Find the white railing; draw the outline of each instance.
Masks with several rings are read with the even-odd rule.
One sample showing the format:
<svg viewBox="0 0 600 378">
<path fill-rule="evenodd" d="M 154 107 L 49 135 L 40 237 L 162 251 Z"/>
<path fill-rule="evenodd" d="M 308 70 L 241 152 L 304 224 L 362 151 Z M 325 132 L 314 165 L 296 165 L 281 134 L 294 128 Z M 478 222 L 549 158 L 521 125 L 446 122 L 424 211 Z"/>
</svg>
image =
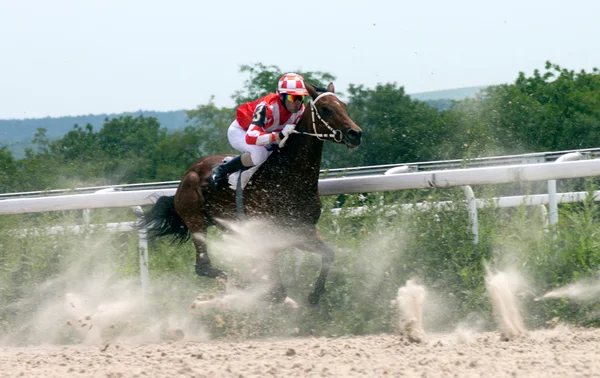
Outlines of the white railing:
<svg viewBox="0 0 600 378">
<path fill-rule="evenodd" d="M 328 195 L 412 189 L 454 187 L 459 186 L 537 181 L 596 176 L 600 176 L 600 160 L 585 160 L 548 163 L 477 168 L 444 170 L 386 175 L 378 175 L 325 179 L 319 180 L 319 195 Z M 0 201 L 0 214 L 18 214 L 62 210 L 68 210 L 149 205 L 159 196 L 175 194 L 176 188 L 170 189 L 108 192 L 42 197 L 5 199 Z"/>
<path fill-rule="evenodd" d="M 320 178 L 330 178 L 363 176 L 383 174 L 395 169 L 405 172 L 414 172 L 469 168 L 523 164 L 533 164 L 557 161 L 564 155 L 576 153 L 587 159 L 600 155 L 600 148 L 588 148 L 575 150 L 555 151 L 510 155 L 437 161 L 399 163 L 371 166 L 363 166 L 343 168 L 324 169 L 320 171 Z M 0 199 L 42 197 L 52 195 L 78 194 L 93 193 L 103 189 L 110 189 L 122 191 L 156 190 L 177 188 L 179 181 L 165 181 L 159 182 L 114 185 L 90 187 L 83 187 L 71 189 L 56 189 L 44 191 L 38 191 L 15 193 L 0 193 Z"/>
</svg>

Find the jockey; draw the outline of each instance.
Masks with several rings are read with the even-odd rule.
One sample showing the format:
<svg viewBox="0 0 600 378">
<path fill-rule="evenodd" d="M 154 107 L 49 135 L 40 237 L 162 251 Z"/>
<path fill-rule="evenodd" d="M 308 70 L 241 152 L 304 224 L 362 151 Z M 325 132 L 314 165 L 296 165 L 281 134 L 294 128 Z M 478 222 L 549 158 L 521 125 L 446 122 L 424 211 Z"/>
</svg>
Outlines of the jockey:
<svg viewBox="0 0 600 378">
<path fill-rule="evenodd" d="M 211 184 L 215 189 L 225 185 L 226 179 L 229 173 L 261 164 L 266 160 L 270 153 L 266 147 L 273 143 L 277 143 L 294 130 L 305 109 L 303 102 L 304 96 L 308 95 L 304 80 L 300 75 L 293 73 L 287 73 L 280 78 L 277 88 L 277 93 L 272 93 L 254 101 L 242 104 L 237 109 L 236 118 L 228 128 L 227 136 L 232 147 L 241 152 L 241 154 L 218 166 L 213 169 L 211 179 Z"/>
</svg>

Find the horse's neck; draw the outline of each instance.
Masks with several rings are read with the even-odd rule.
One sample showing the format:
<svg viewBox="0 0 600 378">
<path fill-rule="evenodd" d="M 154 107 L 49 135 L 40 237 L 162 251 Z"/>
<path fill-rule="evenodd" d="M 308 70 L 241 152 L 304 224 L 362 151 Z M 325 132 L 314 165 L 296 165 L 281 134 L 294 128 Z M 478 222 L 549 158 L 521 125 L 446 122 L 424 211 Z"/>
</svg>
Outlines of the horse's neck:
<svg viewBox="0 0 600 378">
<path fill-rule="evenodd" d="M 323 146 L 323 141 L 316 138 L 316 137 L 304 135 L 294 135 L 293 139 L 289 145 L 289 152 L 287 157 L 291 166 L 301 165 L 317 171 L 316 177 L 318 178 L 318 172 L 320 169 Z"/>
<path fill-rule="evenodd" d="M 269 158 L 255 175 L 256 181 L 279 182 L 278 186 L 280 189 L 287 188 L 290 190 L 295 191 L 301 188 L 309 192 L 318 190 L 318 182 L 323 146 L 323 141 L 313 136 L 297 134 L 291 134 L 285 148 L 275 152 Z M 297 128 L 298 131 L 313 132 L 310 111 L 308 108 L 298 123 Z"/>
<path fill-rule="evenodd" d="M 268 181 L 281 181 L 281 186 L 295 190 L 302 188 L 309 191 L 318 190 L 318 182 L 323 146 L 323 141 L 312 136 L 296 134 L 292 134 L 289 138 L 286 147 L 281 150 L 276 152 L 268 159 L 260 173 L 260 177 Z"/>
</svg>

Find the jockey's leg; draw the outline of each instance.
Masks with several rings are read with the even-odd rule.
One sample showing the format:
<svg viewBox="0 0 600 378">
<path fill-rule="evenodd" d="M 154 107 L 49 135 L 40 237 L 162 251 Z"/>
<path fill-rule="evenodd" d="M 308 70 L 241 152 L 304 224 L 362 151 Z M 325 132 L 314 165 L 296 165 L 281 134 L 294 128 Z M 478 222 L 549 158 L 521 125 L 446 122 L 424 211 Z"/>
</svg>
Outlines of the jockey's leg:
<svg viewBox="0 0 600 378">
<path fill-rule="evenodd" d="M 216 189 L 227 186 L 227 181 L 228 174 L 232 173 L 244 168 L 249 168 L 256 165 L 262 164 L 268 157 L 270 153 L 264 146 L 248 145 L 245 141 L 245 131 L 235 121 L 230 127 L 228 131 L 228 138 L 232 146 L 243 153 L 225 163 L 213 169 L 211 179 L 211 185 Z"/>
<path fill-rule="evenodd" d="M 215 189 L 226 186 L 226 180 L 229 173 L 233 173 L 245 167 L 242 161 L 247 159 L 243 159 L 245 153 L 233 158 L 227 162 L 216 167 L 212 171 L 211 180 L 211 184 Z"/>
<path fill-rule="evenodd" d="M 246 143 L 246 132 L 235 120 L 228 129 L 228 139 L 232 147 L 241 152 L 247 152 L 250 154 L 243 157 L 242 163 L 243 163 L 245 167 L 249 167 L 262 164 L 267 159 L 270 153 L 265 147 L 267 146 L 250 145 Z"/>
</svg>

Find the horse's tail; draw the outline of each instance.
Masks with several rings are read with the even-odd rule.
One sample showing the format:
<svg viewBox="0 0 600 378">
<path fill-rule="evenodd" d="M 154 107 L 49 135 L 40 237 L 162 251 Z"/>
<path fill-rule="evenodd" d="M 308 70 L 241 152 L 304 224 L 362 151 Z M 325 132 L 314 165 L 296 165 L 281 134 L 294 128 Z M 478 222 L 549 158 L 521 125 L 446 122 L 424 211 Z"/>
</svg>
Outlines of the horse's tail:
<svg viewBox="0 0 600 378">
<path fill-rule="evenodd" d="M 148 240 L 153 240 L 159 237 L 170 236 L 171 243 L 183 243 L 190 239 L 190 233 L 186 225 L 175 209 L 174 196 L 161 196 L 150 210 L 142 215 L 134 227 L 140 229 L 146 229 Z"/>
</svg>

